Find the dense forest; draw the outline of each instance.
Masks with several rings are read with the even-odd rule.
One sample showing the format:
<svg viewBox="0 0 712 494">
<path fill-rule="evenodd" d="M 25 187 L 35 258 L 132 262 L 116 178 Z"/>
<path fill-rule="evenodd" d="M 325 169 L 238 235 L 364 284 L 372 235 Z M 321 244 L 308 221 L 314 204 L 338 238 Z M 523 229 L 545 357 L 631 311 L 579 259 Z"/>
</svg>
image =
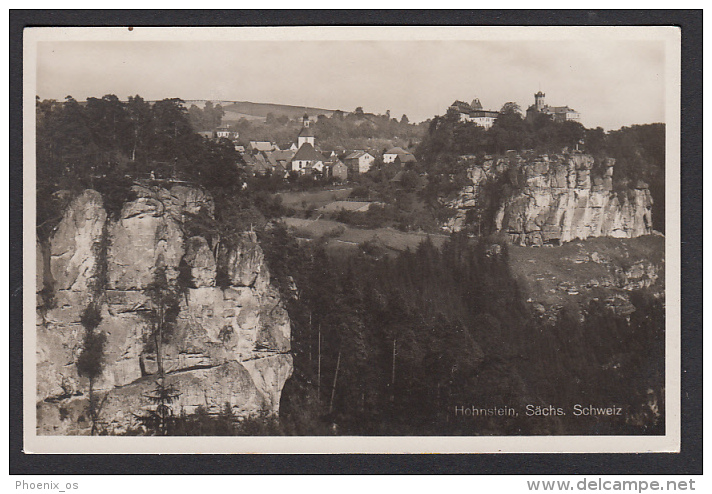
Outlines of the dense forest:
<svg viewBox="0 0 712 494">
<path fill-rule="evenodd" d="M 135 179 L 170 178 L 186 181 L 210 190 L 218 201 L 238 190 L 242 182 L 239 170 L 236 165 L 239 156 L 230 142 L 203 138 L 193 130 L 187 111 L 179 99 L 168 99 L 151 103 L 144 101 L 140 96 L 130 97 L 124 103 L 112 94 L 99 98 L 90 98 L 82 105 L 69 95 L 64 102 L 37 99 L 36 109 L 37 123 L 37 223 L 39 236 L 44 239 L 61 218 L 61 213 L 71 196 L 86 188 L 92 188 L 102 193 L 109 214 L 115 214 L 130 194 L 130 189 Z"/>
<path fill-rule="evenodd" d="M 506 244 L 490 237 L 475 241 L 456 234 L 439 250 L 426 240 L 413 252 L 407 251 L 393 258 L 363 254 L 346 257 L 328 256 L 321 245 L 306 247 L 296 244 L 285 229 L 279 226 L 265 232 L 262 238 L 269 264 L 286 300 L 293 323 L 295 375 L 283 393 L 282 417 L 289 433 L 310 433 L 300 429 L 316 422 L 308 413 L 337 424 L 343 434 L 465 434 L 660 433 L 663 421 L 648 408 L 649 388 L 660 398 L 663 384 L 664 339 L 662 302 L 641 291 L 631 298 L 636 310 L 628 321 L 594 301 L 582 311 L 585 317 L 562 310 L 553 326 L 534 317 L 525 305 L 510 271 Z M 504 420 L 498 416 L 481 421 L 454 415 L 456 405 L 483 407 L 512 406 L 521 414 Z M 613 421 L 576 417 L 569 411 L 576 404 L 617 404 L 625 410 L 624 414 Z M 551 404 L 568 410 L 565 417 L 525 417 L 526 404 L 545 407 Z M 299 287 L 297 295 L 291 292 L 292 281 Z M 314 396 L 307 406 L 303 396 Z"/>
</svg>

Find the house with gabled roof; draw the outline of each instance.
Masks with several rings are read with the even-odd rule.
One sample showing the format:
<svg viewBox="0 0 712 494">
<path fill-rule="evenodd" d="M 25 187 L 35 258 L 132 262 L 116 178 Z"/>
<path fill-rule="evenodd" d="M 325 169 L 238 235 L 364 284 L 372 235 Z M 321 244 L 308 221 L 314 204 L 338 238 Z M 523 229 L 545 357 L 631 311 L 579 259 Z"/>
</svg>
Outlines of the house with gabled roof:
<svg viewBox="0 0 712 494">
<path fill-rule="evenodd" d="M 272 143 L 268 141 L 249 141 L 249 147 L 250 151 L 258 151 L 267 152 L 277 150 L 280 148 Z"/>
<path fill-rule="evenodd" d="M 225 127 L 220 127 L 216 129 L 215 134 L 216 138 L 220 139 L 221 138 L 225 138 L 235 140 L 239 138 L 239 134 L 237 131 L 233 131 L 229 126 Z"/>
<path fill-rule="evenodd" d="M 399 164 L 404 165 L 408 163 L 415 162 L 417 161 L 414 155 L 400 147 L 393 147 L 385 152 L 383 155 L 383 163 L 385 164 L 398 162 Z"/>
<path fill-rule="evenodd" d="M 287 167 L 283 164 L 280 161 L 274 168 L 272 172 L 272 176 L 277 176 L 283 178 L 287 178 L 288 176 Z"/>
<path fill-rule="evenodd" d="M 364 150 L 355 150 L 347 155 L 343 160 L 347 167 L 354 173 L 362 174 L 369 171 L 376 158 Z"/>
<path fill-rule="evenodd" d="M 265 175 L 269 171 L 271 172 L 273 168 L 273 164 L 269 162 L 265 155 L 261 153 L 256 153 L 258 154 L 253 155 L 254 163 L 254 173 L 257 175 Z"/>
<path fill-rule="evenodd" d="M 270 156 L 276 163 L 281 165 L 287 169 L 289 168 L 289 164 L 296 152 L 288 149 L 284 150 L 274 151 L 270 153 L 269 152 Z"/>
<path fill-rule="evenodd" d="M 327 176 L 332 177 L 337 180 L 342 181 L 347 180 L 348 176 L 348 168 L 342 161 L 337 159 L 337 160 L 326 165 L 327 167 Z"/>
</svg>

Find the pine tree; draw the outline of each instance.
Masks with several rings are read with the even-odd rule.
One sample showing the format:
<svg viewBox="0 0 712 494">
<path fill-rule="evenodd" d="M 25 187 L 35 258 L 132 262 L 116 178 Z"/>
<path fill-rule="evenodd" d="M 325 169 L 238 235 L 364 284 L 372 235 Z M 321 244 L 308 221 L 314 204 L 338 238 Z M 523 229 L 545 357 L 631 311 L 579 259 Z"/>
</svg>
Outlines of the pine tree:
<svg viewBox="0 0 712 494">
<path fill-rule="evenodd" d="M 144 292 L 149 296 L 151 305 L 149 313 L 149 317 L 152 328 L 151 335 L 155 348 L 157 367 L 157 372 L 160 378 L 164 376 L 163 357 L 163 346 L 166 339 L 170 336 L 179 310 L 179 301 L 177 289 L 169 284 L 166 274 L 166 266 L 160 266 L 162 262 L 159 258 L 159 265 L 155 269 L 154 278 Z"/>
<path fill-rule="evenodd" d="M 154 408 L 147 409 L 144 414 L 138 417 L 139 421 L 150 431 L 163 435 L 170 435 L 176 418 L 171 405 L 176 401 L 181 394 L 175 385 L 171 384 L 166 384 L 166 380 L 165 376 L 160 375 L 156 381 L 156 387 L 149 393 L 145 395 Z"/>
<path fill-rule="evenodd" d="M 106 334 L 96 331 L 101 321 L 100 309 L 92 302 L 82 313 L 80 320 L 85 329 L 85 333 L 83 343 L 83 348 L 77 360 L 76 365 L 79 375 L 89 379 L 89 413 L 92 424 L 91 435 L 97 434 L 97 426 L 99 409 L 94 394 L 94 387 L 95 381 L 102 373 L 104 361 L 104 347 L 106 340 Z"/>
</svg>

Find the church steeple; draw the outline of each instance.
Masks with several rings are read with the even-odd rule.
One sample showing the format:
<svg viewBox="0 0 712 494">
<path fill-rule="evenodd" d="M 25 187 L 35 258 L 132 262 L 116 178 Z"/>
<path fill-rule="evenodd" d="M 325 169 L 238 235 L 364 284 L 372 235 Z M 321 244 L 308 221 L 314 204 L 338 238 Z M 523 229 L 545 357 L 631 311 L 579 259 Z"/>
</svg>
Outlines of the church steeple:
<svg viewBox="0 0 712 494">
<path fill-rule="evenodd" d="M 315 137 L 311 127 L 310 129 L 310 123 L 309 118 L 306 113 L 303 118 L 303 126 L 298 136 L 298 140 L 297 145 L 299 149 L 303 144 L 308 143 L 315 147 Z"/>
</svg>

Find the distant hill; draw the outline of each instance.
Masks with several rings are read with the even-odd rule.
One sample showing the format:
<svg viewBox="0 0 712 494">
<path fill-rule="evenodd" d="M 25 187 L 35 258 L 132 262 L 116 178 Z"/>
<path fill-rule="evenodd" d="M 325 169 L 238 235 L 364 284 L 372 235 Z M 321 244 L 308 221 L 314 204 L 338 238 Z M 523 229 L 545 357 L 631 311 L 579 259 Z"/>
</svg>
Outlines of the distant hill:
<svg viewBox="0 0 712 494">
<path fill-rule="evenodd" d="M 306 113 L 311 117 L 315 117 L 322 114 L 330 117 L 334 110 L 330 110 L 321 108 L 287 105 L 268 103 L 256 103 L 244 101 L 225 101 L 203 100 L 188 100 L 184 102 L 187 108 L 194 104 L 202 109 L 207 101 L 212 101 L 213 104 L 220 104 L 226 112 L 223 121 L 236 121 L 243 117 L 249 120 L 266 118 L 267 114 L 271 113 L 276 116 L 285 115 L 291 119 L 299 117 Z"/>
</svg>

